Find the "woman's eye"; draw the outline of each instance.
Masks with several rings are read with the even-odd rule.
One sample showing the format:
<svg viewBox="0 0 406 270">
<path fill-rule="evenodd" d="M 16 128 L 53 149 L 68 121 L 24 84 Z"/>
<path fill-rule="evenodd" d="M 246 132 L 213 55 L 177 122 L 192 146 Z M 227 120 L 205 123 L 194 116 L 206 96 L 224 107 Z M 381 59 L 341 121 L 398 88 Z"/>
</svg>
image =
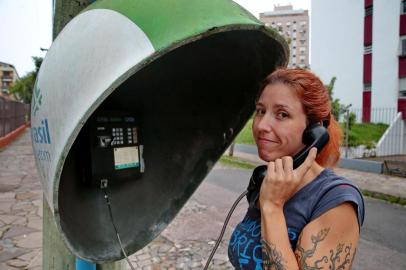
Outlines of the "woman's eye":
<svg viewBox="0 0 406 270">
<path fill-rule="evenodd" d="M 288 117 L 290 115 L 286 112 L 278 112 L 277 116 L 279 117 L 277 118 L 283 119 Z"/>
<path fill-rule="evenodd" d="M 256 115 L 261 115 L 265 114 L 265 110 L 264 110 L 261 108 L 257 108 L 255 112 Z"/>
</svg>

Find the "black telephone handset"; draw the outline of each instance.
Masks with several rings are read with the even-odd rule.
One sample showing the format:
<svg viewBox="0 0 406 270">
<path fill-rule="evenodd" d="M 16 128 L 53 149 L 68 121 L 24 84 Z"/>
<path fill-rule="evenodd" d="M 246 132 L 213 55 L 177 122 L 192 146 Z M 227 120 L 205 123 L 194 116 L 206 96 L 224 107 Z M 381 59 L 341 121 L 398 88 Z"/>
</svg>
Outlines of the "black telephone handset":
<svg viewBox="0 0 406 270">
<path fill-rule="evenodd" d="M 293 169 L 295 169 L 301 165 L 305 160 L 311 148 L 316 147 L 317 149 L 317 153 L 319 153 L 329 140 L 329 135 L 326 127 L 318 123 L 315 123 L 306 128 L 303 134 L 302 141 L 306 146 L 306 147 L 293 157 Z M 260 187 L 265 176 L 266 175 L 267 165 L 263 165 L 254 169 L 253 174 L 251 177 L 247 190 L 248 191 L 247 196 L 249 203 L 250 207 L 254 207 L 256 204 L 259 198 Z"/>
</svg>

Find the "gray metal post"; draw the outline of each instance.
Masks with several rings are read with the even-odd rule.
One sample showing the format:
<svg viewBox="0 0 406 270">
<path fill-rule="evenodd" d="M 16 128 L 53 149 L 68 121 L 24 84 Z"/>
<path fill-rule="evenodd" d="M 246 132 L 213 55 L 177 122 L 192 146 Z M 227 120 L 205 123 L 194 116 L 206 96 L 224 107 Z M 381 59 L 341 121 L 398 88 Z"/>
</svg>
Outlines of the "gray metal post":
<svg viewBox="0 0 406 270">
<path fill-rule="evenodd" d="M 348 158 L 348 154 L 349 134 L 349 108 L 353 105 L 351 104 L 347 106 L 346 107 L 346 121 L 345 138 L 345 158 Z"/>
</svg>

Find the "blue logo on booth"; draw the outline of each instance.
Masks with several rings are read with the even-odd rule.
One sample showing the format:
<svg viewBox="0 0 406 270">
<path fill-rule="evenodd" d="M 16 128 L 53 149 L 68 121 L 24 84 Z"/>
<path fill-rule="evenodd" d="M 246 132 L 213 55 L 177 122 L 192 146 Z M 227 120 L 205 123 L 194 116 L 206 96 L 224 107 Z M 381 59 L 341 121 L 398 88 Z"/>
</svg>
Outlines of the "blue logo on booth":
<svg viewBox="0 0 406 270">
<path fill-rule="evenodd" d="M 32 137 L 33 141 L 37 144 L 51 144 L 51 138 L 48 126 L 48 121 L 46 117 L 45 119 L 41 120 L 41 124 L 40 125 L 36 127 L 32 126 L 31 129 Z"/>
</svg>

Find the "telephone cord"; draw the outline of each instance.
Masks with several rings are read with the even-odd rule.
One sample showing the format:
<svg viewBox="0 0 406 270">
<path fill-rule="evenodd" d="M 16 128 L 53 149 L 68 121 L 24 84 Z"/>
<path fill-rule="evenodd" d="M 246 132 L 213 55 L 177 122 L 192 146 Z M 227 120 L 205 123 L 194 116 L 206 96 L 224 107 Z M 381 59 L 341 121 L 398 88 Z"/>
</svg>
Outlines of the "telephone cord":
<svg viewBox="0 0 406 270">
<path fill-rule="evenodd" d="M 248 191 L 246 190 L 239 196 L 232 206 L 224 222 L 222 229 L 210 255 L 209 256 L 209 257 L 204 268 L 204 270 L 207 270 L 212 259 L 217 249 L 220 244 L 225 232 L 226 227 L 230 219 L 232 214 L 237 206 L 241 200 L 243 198 L 247 195 Z"/>
<path fill-rule="evenodd" d="M 225 220 L 221 231 L 210 255 L 208 259 L 204 268 L 204 270 L 207 270 L 210 264 L 211 260 L 212 260 L 217 249 L 220 244 L 225 232 L 227 226 L 232 214 L 239 203 L 242 199 L 243 198 L 247 195 L 248 191 L 246 190 L 238 197 L 234 203 L 229 211 Z M 125 257 L 127 262 L 132 270 L 136 270 L 135 269 L 129 259 L 122 245 L 121 239 L 119 233 L 115 224 L 112 212 L 110 200 L 107 191 L 107 186 L 101 189 L 104 191 L 106 202 L 108 207 L 110 219 L 112 223 L 114 229 L 121 249 Z"/>
<path fill-rule="evenodd" d="M 110 200 L 107 191 L 107 186 L 101 189 L 103 190 L 105 195 L 103 196 L 105 197 L 109 212 L 110 219 L 114 228 L 121 250 L 125 257 L 127 262 L 132 270 L 135 270 L 124 249 L 122 245 L 121 239 L 118 231 L 114 221 L 112 212 Z"/>
</svg>

